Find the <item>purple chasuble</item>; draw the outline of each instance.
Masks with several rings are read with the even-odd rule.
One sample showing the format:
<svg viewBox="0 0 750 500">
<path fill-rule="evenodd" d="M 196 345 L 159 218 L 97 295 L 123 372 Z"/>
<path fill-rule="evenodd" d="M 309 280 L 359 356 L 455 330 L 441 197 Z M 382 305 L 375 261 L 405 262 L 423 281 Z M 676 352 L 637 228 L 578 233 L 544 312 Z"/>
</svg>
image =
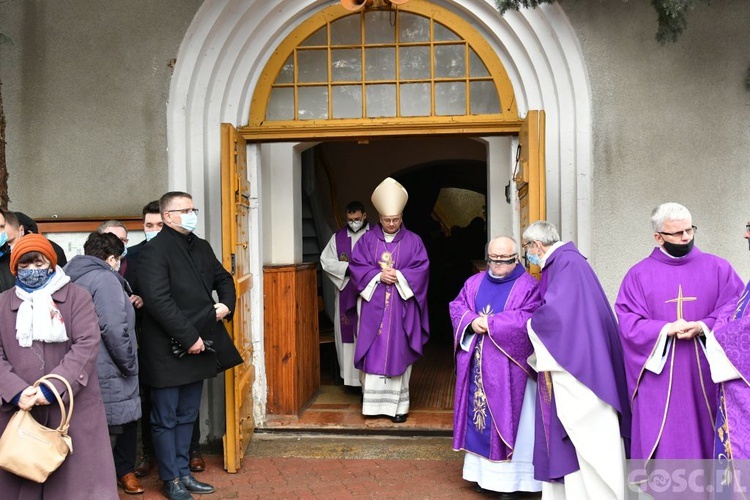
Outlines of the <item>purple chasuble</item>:
<svg viewBox="0 0 750 500">
<path fill-rule="evenodd" d="M 620 325 L 633 416 L 631 456 L 635 459 L 707 459 L 713 456 L 713 440 L 716 415 L 716 386 L 712 381 L 708 362 L 703 349 L 702 337 L 681 340 L 673 337 L 668 344 L 666 364 L 659 375 L 645 369 L 645 363 L 654 351 L 660 331 L 667 324 L 681 318 L 687 321 L 703 321 L 709 329 L 713 328 L 720 311 L 737 298 L 744 285 L 728 262 L 716 256 L 704 253 L 695 247 L 684 257 L 678 259 L 668 256 L 657 247 L 650 256 L 632 267 L 623 280 L 615 306 Z"/>
<path fill-rule="evenodd" d="M 605 294 L 593 270 L 571 241 L 554 250 L 548 258 L 542 271 L 540 287 L 543 303 L 531 317 L 531 327 L 557 363 L 604 402 L 613 407 L 619 414 L 620 434 L 625 441 L 627 457 L 630 426 L 630 408 L 628 404 L 623 356 L 615 318 Z M 542 481 L 560 481 L 566 475 L 579 470 L 575 449 L 558 417 L 554 397 L 554 387 L 548 373 L 539 373 L 538 382 L 534 455 L 535 479 Z"/>
<path fill-rule="evenodd" d="M 741 378 L 722 382 L 719 386 L 719 406 L 717 422 L 715 457 L 719 459 L 742 460 L 750 459 L 750 357 L 747 353 L 750 341 L 750 282 L 746 286 L 735 307 L 717 320 L 714 336 L 722 347 L 728 359 L 740 374 Z"/>
<path fill-rule="evenodd" d="M 354 343 L 354 332 L 357 320 L 356 303 L 357 293 L 350 280 L 346 285 L 339 293 L 339 313 L 341 337 L 343 343 Z M 352 240 L 348 233 L 348 228 L 345 227 L 336 232 L 335 236 L 336 240 L 336 252 L 340 261 L 345 262 L 349 262 L 351 258 L 352 247 L 351 242 Z"/>
<path fill-rule="evenodd" d="M 362 235 L 355 246 L 349 268 L 352 283 L 357 293 L 361 293 L 375 276 L 382 272 L 381 263 L 385 257 L 390 258 L 393 268 L 402 273 L 415 295 L 407 300 L 402 299 L 395 285 L 387 285 L 379 281 L 370 300 L 362 300 L 354 359 L 354 366 L 365 373 L 389 376 L 399 376 L 405 373 L 406 369 L 422 356 L 424 346 L 429 338 L 429 330 L 427 304 L 427 293 L 429 274 L 429 261 L 422 240 L 402 225 L 392 242 L 386 242 L 381 225 Z"/>
<path fill-rule="evenodd" d="M 533 350 L 524 325 L 541 302 L 537 281 L 519 264 L 509 276 L 499 279 L 482 272 L 469 278 L 458 296 L 449 306 L 454 332 L 454 347 L 457 375 L 454 405 L 454 432 L 453 449 L 476 452 L 483 448 L 487 453 L 478 453 L 493 461 L 511 460 L 513 454 L 526 384 L 529 377 L 535 376 L 526 362 Z M 488 315 L 488 333 L 474 335 L 468 353 L 460 347 L 461 336 L 482 312 Z M 476 424 L 482 424 L 483 415 L 487 416 L 483 433 Z M 477 387 L 484 390 L 479 393 L 475 393 Z"/>
</svg>

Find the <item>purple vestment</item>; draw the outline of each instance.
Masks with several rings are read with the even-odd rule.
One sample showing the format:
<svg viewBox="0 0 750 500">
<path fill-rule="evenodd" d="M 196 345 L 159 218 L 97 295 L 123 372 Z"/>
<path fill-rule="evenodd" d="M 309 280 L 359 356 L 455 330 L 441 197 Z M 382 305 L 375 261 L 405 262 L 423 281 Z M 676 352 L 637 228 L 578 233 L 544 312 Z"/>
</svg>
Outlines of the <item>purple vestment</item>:
<svg viewBox="0 0 750 500">
<path fill-rule="evenodd" d="M 716 414 L 716 391 L 700 337 L 685 339 L 672 338 L 666 350 L 666 363 L 659 375 L 644 368 L 654 350 L 661 331 L 665 325 L 681 317 L 687 321 L 703 321 L 709 329 L 713 327 L 720 310 L 737 297 L 743 286 L 739 277 L 728 262 L 716 256 L 704 253 L 694 247 L 686 257 L 676 259 L 655 248 L 649 257 L 632 267 L 623 280 L 615 307 L 619 319 L 626 366 L 628 386 L 633 415 L 631 456 L 635 459 L 707 459 L 712 457 L 714 429 Z"/>
<path fill-rule="evenodd" d="M 363 235 L 355 246 L 349 268 L 352 283 L 357 293 L 361 293 L 375 276 L 381 272 L 384 253 L 389 253 L 393 268 L 403 275 L 415 295 L 407 300 L 402 299 L 395 285 L 387 285 L 379 281 L 370 300 L 361 302 L 360 316 L 354 358 L 354 366 L 365 373 L 396 377 L 404 374 L 407 368 L 422 356 L 423 348 L 429 338 L 429 330 L 427 304 L 427 294 L 429 271 L 428 257 L 421 239 L 402 225 L 392 242 L 387 242 L 380 224 Z"/>
<path fill-rule="evenodd" d="M 357 296 L 357 292 L 352 284 L 351 279 L 339 293 L 339 314 L 341 337 L 342 343 L 354 343 L 354 332 L 357 320 L 356 304 Z M 352 240 L 348 233 L 348 227 L 344 227 L 335 233 L 336 251 L 340 261 L 348 262 L 351 260 L 352 246 Z"/>
<path fill-rule="evenodd" d="M 568 242 L 555 250 L 547 259 L 542 271 L 540 287 L 543 303 L 532 315 L 531 327 L 557 363 L 604 402 L 614 408 L 619 413 L 620 433 L 626 444 L 626 457 L 630 426 L 630 410 L 627 399 L 627 391 L 622 351 L 615 318 L 605 294 L 592 268 L 572 243 Z M 538 377 L 538 388 L 534 458 L 535 478 L 542 481 L 556 481 L 579 469 L 575 449 L 557 415 L 551 378 L 541 372 Z"/>
<path fill-rule="evenodd" d="M 750 460 L 750 357 L 747 353 L 750 343 L 750 281 L 737 302 L 729 311 L 717 320 L 714 336 L 723 349 L 728 359 L 739 373 L 741 378 L 722 382 L 719 387 L 719 408 L 717 422 L 717 444 L 715 452 L 717 458 L 728 458 L 734 460 Z"/>
<path fill-rule="evenodd" d="M 458 296 L 449 306 L 454 332 L 454 348 L 457 374 L 454 409 L 454 431 L 453 448 L 457 450 L 470 449 L 467 445 L 468 412 L 474 403 L 470 388 L 472 384 L 472 360 L 478 352 L 479 375 L 486 400 L 490 428 L 487 458 L 494 461 L 510 460 L 514 450 L 526 383 L 530 376 L 537 377 L 527 365 L 527 359 L 533 351 L 525 326 L 532 313 L 541 303 L 537 281 L 525 272 L 521 264 L 504 280 L 491 279 L 484 271 L 469 278 Z M 461 348 L 460 343 L 462 336 L 481 312 L 487 313 L 492 310 L 488 317 L 488 333 L 474 335 L 468 352 Z M 495 298 L 502 303 L 498 306 L 494 305 Z"/>
</svg>

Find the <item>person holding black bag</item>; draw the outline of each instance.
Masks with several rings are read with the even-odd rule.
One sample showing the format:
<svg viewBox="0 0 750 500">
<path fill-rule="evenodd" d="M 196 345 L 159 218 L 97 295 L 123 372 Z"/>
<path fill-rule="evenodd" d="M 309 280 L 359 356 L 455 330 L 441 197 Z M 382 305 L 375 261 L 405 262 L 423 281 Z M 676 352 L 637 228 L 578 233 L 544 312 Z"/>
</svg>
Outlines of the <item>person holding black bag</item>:
<svg viewBox="0 0 750 500">
<path fill-rule="evenodd" d="M 142 379 L 151 389 L 152 410 L 150 417 L 154 449 L 160 478 L 164 483 L 163 494 L 171 500 L 187 500 L 193 498 L 191 493 L 201 494 L 214 493 L 214 486 L 196 480 L 189 470 L 189 449 L 193 426 L 199 411 L 203 381 L 241 363 L 242 359 L 222 322 L 231 318 L 236 300 L 234 280 L 217 259 L 209 243 L 194 234 L 198 219 L 191 195 L 183 192 L 168 192 L 160 198 L 160 208 L 164 228 L 141 250 L 138 262 L 137 279 L 144 302 L 141 339 L 141 365 Z M 212 299 L 214 290 L 219 298 L 217 303 Z"/>
<path fill-rule="evenodd" d="M 89 498 L 115 500 L 118 496 L 106 417 L 96 368 L 100 339 L 99 325 L 91 297 L 87 291 L 72 282 L 57 264 L 57 256 L 46 237 L 30 233 L 16 242 L 11 255 L 10 268 L 16 280 L 15 286 L 0 295 L 0 434 L 5 430 L 9 420 L 18 409 L 30 411 L 36 421 L 48 427 L 55 427 L 61 422 L 61 411 L 51 390 L 46 387 L 35 387 L 33 383 L 46 374 L 56 374 L 67 380 L 71 386 L 75 404 L 68 433 L 75 449 L 44 482 L 38 483 L 0 469 L 0 495 L 4 499 L 47 499 L 80 498 L 82 494 Z M 52 380 L 53 384 L 67 404 L 71 395 L 60 380 Z"/>
</svg>

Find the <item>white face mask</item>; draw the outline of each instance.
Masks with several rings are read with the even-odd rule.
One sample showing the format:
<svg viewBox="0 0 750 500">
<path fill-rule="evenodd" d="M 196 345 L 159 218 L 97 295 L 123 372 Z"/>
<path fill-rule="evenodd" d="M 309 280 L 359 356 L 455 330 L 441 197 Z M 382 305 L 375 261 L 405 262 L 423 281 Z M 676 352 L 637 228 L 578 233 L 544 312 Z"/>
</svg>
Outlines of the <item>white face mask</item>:
<svg viewBox="0 0 750 500">
<path fill-rule="evenodd" d="M 357 232 L 358 231 L 363 227 L 364 223 L 364 221 L 359 220 L 361 221 L 350 221 L 349 220 L 348 225 L 353 232 Z"/>
<path fill-rule="evenodd" d="M 160 231 L 145 231 L 145 238 L 147 242 L 154 238 L 159 232 Z"/>
<path fill-rule="evenodd" d="M 181 227 L 189 232 L 193 232 L 197 225 L 197 214 L 194 213 L 196 212 L 192 212 L 188 214 L 181 214 L 181 220 L 180 227 Z"/>
</svg>

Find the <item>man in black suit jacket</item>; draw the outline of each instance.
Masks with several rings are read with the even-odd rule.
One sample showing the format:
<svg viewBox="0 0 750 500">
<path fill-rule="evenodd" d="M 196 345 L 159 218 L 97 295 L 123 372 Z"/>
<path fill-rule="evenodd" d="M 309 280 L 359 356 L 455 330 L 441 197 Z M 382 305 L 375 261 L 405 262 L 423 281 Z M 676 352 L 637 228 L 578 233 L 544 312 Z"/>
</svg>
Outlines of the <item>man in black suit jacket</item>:
<svg viewBox="0 0 750 500">
<path fill-rule="evenodd" d="M 236 295 L 233 277 L 221 266 L 208 242 L 193 234 L 198 219 L 191 195 L 183 192 L 168 192 L 160 198 L 160 208 L 164 227 L 139 253 L 136 283 L 145 303 L 142 321 L 141 354 L 143 381 L 151 387 L 152 410 L 151 415 L 152 436 L 160 478 L 164 481 L 164 495 L 171 500 L 186 500 L 192 498 L 191 492 L 200 494 L 215 492 L 213 486 L 195 480 L 189 469 L 189 446 L 194 423 L 199 411 L 203 380 L 215 377 L 219 372 L 243 362 L 223 324 L 223 320 L 229 319 L 235 306 Z M 219 303 L 214 303 L 212 291 L 217 292 Z"/>
</svg>

